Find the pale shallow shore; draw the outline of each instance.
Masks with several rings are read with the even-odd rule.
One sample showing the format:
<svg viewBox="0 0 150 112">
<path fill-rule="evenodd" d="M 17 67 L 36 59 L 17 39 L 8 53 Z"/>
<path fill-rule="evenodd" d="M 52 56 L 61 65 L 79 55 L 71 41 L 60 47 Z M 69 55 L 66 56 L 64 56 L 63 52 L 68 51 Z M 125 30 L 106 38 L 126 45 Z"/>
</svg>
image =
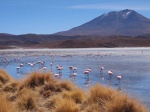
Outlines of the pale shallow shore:
<svg viewBox="0 0 150 112">
<path fill-rule="evenodd" d="M 117 47 L 115 48 L 36 48 L 38 49 L 34 48 L 36 49 L 32 48 L 22 48 L 8 49 L 0 49 L 0 51 L 23 51 L 21 50 L 26 51 L 38 51 L 42 50 L 43 51 L 47 51 L 52 50 L 50 51 L 57 50 L 55 51 L 63 50 L 67 50 L 65 51 L 69 50 L 73 50 L 71 49 L 76 50 L 87 50 L 87 49 L 91 50 L 95 49 L 100 50 L 121 50 L 119 49 L 128 50 L 133 49 L 134 50 L 138 49 L 139 50 L 146 49 L 150 49 L 150 47 Z"/>
</svg>

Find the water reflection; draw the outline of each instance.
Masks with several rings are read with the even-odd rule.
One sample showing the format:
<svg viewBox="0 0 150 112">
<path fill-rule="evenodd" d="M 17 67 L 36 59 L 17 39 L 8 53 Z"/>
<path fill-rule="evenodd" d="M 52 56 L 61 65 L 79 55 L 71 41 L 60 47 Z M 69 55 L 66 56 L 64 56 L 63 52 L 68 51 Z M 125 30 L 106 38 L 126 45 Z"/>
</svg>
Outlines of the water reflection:
<svg viewBox="0 0 150 112">
<path fill-rule="evenodd" d="M 84 85 L 89 87 L 91 85 L 91 81 L 90 78 L 88 78 L 86 79 L 84 84 L 86 84 Z"/>
</svg>

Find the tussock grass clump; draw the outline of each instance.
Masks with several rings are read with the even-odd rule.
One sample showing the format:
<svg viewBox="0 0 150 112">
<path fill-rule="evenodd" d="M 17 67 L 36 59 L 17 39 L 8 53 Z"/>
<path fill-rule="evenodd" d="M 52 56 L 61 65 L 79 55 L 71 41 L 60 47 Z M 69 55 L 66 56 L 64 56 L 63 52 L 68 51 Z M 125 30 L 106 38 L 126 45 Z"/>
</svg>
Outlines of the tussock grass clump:
<svg viewBox="0 0 150 112">
<path fill-rule="evenodd" d="M 33 72 L 29 74 L 27 78 L 23 81 L 21 88 L 25 87 L 32 88 L 33 88 L 44 85 L 45 84 L 48 82 L 56 82 L 56 81 L 51 75 L 51 73 L 48 73 L 47 71 L 47 73 Z"/>
<path fill-rule="evenodd" d="M 0 68 L 0 83 L 1 87 L 3 83 L 4 84 L 13 80 L 10 76 L 11 75 L 7 74 L 5 70 L 1 70 Z"/>
<path fill-rule="evenodd" d="M 18 90 L 19 88 L 20 82 L 18 81 L 12 81 L 14 82 L 10 82 L 4 85 L 3 90 L 3 91 L 10 92 L 14 92 Z"/>
<path fill-rule="evenodd" d="M 79 107 L 73 100 L 68 98 L 69 99 L 59 98 L 58 98 L 56 102 L 55 111 L 56 112 L 79 112 L 80 108 Z"/>
<path fill-rule="evenodd" d="M 75 90 L 69 91 L 64 91 L 63 93 L 63 97 L 66 98 L 72 99 L 74 102 L 78 104 L 79 103 L 80 104 L 84 101 L 87 96 L 87 94 L 85 92 L 78 88 L 73 89 Z"/>
<path fill-rule="evenodd" d="M 73 83 L 69 81 L 60 81 L 59 86 L 63 89 L 69 91 L 71 91 L 74 87 Z"/>
<path fill-rule="evenodd" d="M 0 94 L 0 112 L 15 112 L 13 109 L 13 107 L 11 103 L 7 100 L 5 95 Z"/>
<path fill-rule="evenodd" d="M 113 111 L 117 110 L 121 112 L 124 112 L 122 111 L 127 112 L 147 112 L 147 111 L 144 106 L 139 103 L 137 103 L 137 101 L 133 99 L 129 99 L 126 95 L 119 95 L 115 97 L 114 100 L 107 102 L 105 102 L 105 109 L 109 112 L 115 112 Z"/>
<path fill-rule="evenodd" d="M 30 89 L 26 88 L 25 88 L 21 90 L 16 101 L 16 105 L 18 109 L 19 108 L 21 110 L 30 110 L 35 111 L 37 107 L 38 103 L 38 97 L 39 97 L 37 93 L 34 91 Z"/>
<path fill-rule="evenodd" d="M 44 107 L 50 109 L 48 110 L 52 109 L 51 110 L 55 108 L 56 100 L 55 96 L 54 96 L 50 98 L 48 98 L 48 99 L 44 101 Z"/>
<path fill-rule="evenodd" d="M 90 101 L 88 102 L 101 102 L 113 100 L 115 94 L 116 96 L 117 92 L 118 91 L 116 91 L 111 88 L 105 87 L 106 86 L 101 86 L 98 84 L 96 84 L 96 85 L 90 88 L 90 95 L 88 100 Z"/>
<path fill-rule="evenodd" d="M 84 106 L 85 109 L 80 112 L 104 112 L 106 111 L 102 111 L 102 110 L 99 106 L 99 104 L 93 103 L 92 105 L 92 103 L 89 105 L 83 105 L 88 107 L 85 108 Z M 110 112 L 112 111 L 107 111 Z M 113 111 L 116 112 L 118 111 Z"/>
<path fill-rule="evenodd" d="M 0 88 L 2 88 L 3 84 L 0 80 Z"/>
<path fill-rule="evenodd" d="M 51 90 L 49 91 L 56 92 L 61 92 L 62 91 L 60 87 L 59 87 L 57 83 L 51 82 L 49 82 L 45 84 L 43 90 L 46 91 Z"/>
<path fill-rule="evenodd" d="M 40 95 L 41 93 L 44 97 L 48 97 L 53 95 L 57 93 L 60 93 L 66 90 L 67 91 L 71 91 L 74 87 L 72 83 L 68 81 L 69 82 L 63 81 L 58 82 L 54 81 L 50 81 L 46 83 L 45 83 L 40 91 Z"/>
<path fill-rule="evenodd" d="M 103 112 L 148 112 L 144 106 L 137 102 L 133 99 L 131 99 L 126 95 L 117 91 L 116 91 L 111 88 L 107 88 L 104 86 L 102 86 L 98 84 L 90 88 L 90 94 L 86 102 L 84 102 L 83 109 L 84 110 L 90 111 L 90 110 L 94 109 L 96 111 L 101 110 Z"/>
</svg>

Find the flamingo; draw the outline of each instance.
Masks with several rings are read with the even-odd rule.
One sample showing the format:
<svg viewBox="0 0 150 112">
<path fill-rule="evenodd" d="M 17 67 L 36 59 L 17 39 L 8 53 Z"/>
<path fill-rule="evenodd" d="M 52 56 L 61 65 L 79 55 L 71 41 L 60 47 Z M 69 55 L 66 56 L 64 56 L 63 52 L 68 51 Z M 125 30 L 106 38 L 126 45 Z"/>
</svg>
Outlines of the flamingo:
<svg viewBox="0 0 150 112">
<path fill-rule="evenodd" d="M 117 75 L 118 83 L 118 89 L 116 90 L 121 91 L 120 82 L 121 78 L 122 78 L 120 74 Z"/>
<path fill-rule="evenodd" d="M 73 73 L 76 73 L 77 71 L 77 67 L 75 67 L 77 66 L 73 67 Z"/>
<path fill-rule="evenodd" d="M 111 84 L 111 81 L 113 73 L 112 71 L 108 71 L 109 79 Z"/>
<path fill-rule="evenodd" d="M 70 72 L 70 76 L 68 77 L 72 77 L 71 72 L 73 70 L 73 66 L 69 66 Z"/>
<path fill-rule="evenodd" d="M 31 70 L 35 64 L 36 63 L 27 63 L 29 66 L 30 64 Z"/>
<path fill-rule="evenodd" d="M 84 71 L 85 77 L 86 75 L 88 79 L 89 77 L 89 73 L 91 72 L 91 68 L 89 68 Z"/>
<path fill-rule="evenodd" d="M 19 73 L 20 67 L 18 67 L 20 66 L 16 67 L 17 73 Z"/>
<path fill-rule="evenodd" d="M 102 79 L 104 79 L 103 73 L 104 67 L 101 67 L 100 70 L 100 74 Z"/>
<path fill-rule="evenodd" d="M 34 63 L 28 63 L 28 66 L 29 64 L 32 68 L 34 65 Z"/>
<path fill-rule="evenodd" d="M 62 76 L 62 74 L 63 66 L 61 66 L 57 65 L 56 68 L 57 69 L 59 74 L 59 78 L 63 77 Z"/>
<path fill-rule="evenodd" d="M 35 64 L 39 64 L 39 68 L 41 65 L 42 61 L 39 61 Z"/>
<path fill-rule="evenodd" d="M 85 70 L 91 72 L 91 68 L 89 68 L 87 69 Z"/>
<path fill-rule="evenodd" d="M 58 78 L 59 76 L 59 74 L 54 74 L 54 77 Z"/>
<path fill-rule="evenodd" d="M 62 71 L 63 69 L 63 67 L 62 66 L 58 66 L 57 69 L 57 70 Z"/>
<path fill-rule="evenodd" d="M 89 77 L 89 71 L 85 70 L 84 72 L 85 76 Z"/>
<path fill-rule="evenodd" d="M 121 76 L 120 74 L 117 75 L 118 83 L 120 86 L 120 81 L 122 77 Z"/>
<path fill-rule="evenodd" d="M 4 63 L 8 64 L 9 63 L 9 59 L 8 61 L 5 57 L 3 61 L 4 61 Z"/>
<path fill-rule="evenodd" d="M 108 71 L 108 75 L 111 76 L 113 75 L 113 72 L 112 71 Z"/>
<path fill-rule="evenodd" d="M 21 67 L 25 64 L 21 63 L 20 66 Z"/>
<path fill-rule="evenodd" d="M 104 67 L 101 67 L 101 71 L 104 70 Z"/>
<path fill-rule="evenodd" d="M 52 70 L 53 62 L 50 63 L 51 68 L 51 72 Z"/>
<path fill-rule="evenodd" d="M 45 66 L 41 69 L 46 70 L 48 68 Z"/>
<path fill-rule="evenodd" d="M 45 61 L 41 62 L 41 65 L 44 66 L 45 66 Z"/>
<path fill-rule="evenodd" d="M 72 70 L 73 68 L 73 66 L 69 66 L 69 69 Z"/>
<path fill-rule="evenodd" d="M 57 65 L 56 68 L 57 70 L 59 67 L 59 65 Z"/>
<path fill-rule="evenodd" d="M 75 79 L 77 75 L 76 73 L 73 73 L 72 76 L 74 80 L 75 80 Z"/>
</svg>

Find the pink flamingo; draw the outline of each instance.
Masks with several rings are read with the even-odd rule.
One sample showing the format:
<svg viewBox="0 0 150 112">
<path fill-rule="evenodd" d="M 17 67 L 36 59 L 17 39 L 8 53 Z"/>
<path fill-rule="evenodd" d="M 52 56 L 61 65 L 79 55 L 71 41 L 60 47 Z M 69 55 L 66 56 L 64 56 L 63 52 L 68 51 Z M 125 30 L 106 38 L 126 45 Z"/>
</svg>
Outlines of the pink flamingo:
<svg viewBox="0 0 150 112">
<path fill-rule="evenodd" d="M 89 77 L 89 71 L 84 70 L 86 71 L 84 71 L 85 77 L 87 77 L 85 76 Z"/>
<path fill-rule="evenodd" d="M 85 70 L 91 72 L 91 68 L 89 68 L 87 69 Z"/>
<path fill-rule="evenodd" d="M 18 67 L 20 66 L 16 67 L 17 73 L 19 73 L 20 67 Z"/>
<path fill-rule="evenodd" d="M 101 67 L 100 70 L 100 75 L 103 80 L 104 78 L 103 73 L 104 67 Z"/>
<path fill-rule="evenodd" d="M 63 77 L 62 76 L 62 74 L 63 66 L 58 66 L 57 64 L 56 69 L 58 70 L 59 78 Z"/>
<path fill-rule="evenodd" d="M 8 61 L 5 57 L 4 60 L 3 60 L 5 64 L 8 64 L 9 63 L 9 59 Z"/>
<path fill-rule="evenodd" d="M 108 72 L 110 83 L 111 85 L 111 81 L 113 73 L 112 71 L 108 71 Z"/>
<path fill-rule="evenodd" d="M 77 67 L 75 67 L 77 66 L 73 67 L 73 73 L 76 73 L 77 71 Z"/>
<path fill-rule="evenodd" d="M 35 64 L 39 64 L 39 69 L 41 66 L 42 61 L 39 61 Z"/>
<path fill-rule="evenodd" d="M 118 82 L 119 86 L 120 85 L 120 81 L 122 77 L 120 77 L 122 76 L 118 74 L 117 76 Z"/>
<path fill-rule="evenodd" d="M 42 69 L 46 71 L 47 67 L 45 65 Z"/>
<path fill-rule="evenodd" d="M 25 64 L 21 63 L 20 66 L 21 67 Z"/>
<path fill-rule="evenodd" d="M 35 63 L 28 63 L 26 64 L 30 65 L 32 71 L 33 66 L 34 68 Z"/>
<path fill-rule="evenodd" d="M 121 91 L 120 82 L 121 78 L 122 78 L 120 74 L 117 75 L 118 83 L 118 89 L 116 90 Z"/>
<path fill-rule="evenodd" d="M 89 68 L 84 71 L 85 77 L 86 75 L 89 80 L 89 73 L 91 72 L 91 68 Z"/>
<path fill-rule="evenodd" d="M 69 75 L 70 79 L 72 77 L 71 73 L 73 70 L 73 66 L 69 66 L 70 72 L 70 77 Z"/>
<path fill-rule="evenodd" d="M 59 74 L 54 74 L 54 77 L 57 78 L 59 77 Z"/>
<path fill-rule="evenodd" d="M 53 62 L 50 63 L 51 68 L 51 72 L 52 70 Z"/>
<path fill-rule="evenodd" d="M 75 79 L 77 75 L 78 74 L 74 73 L 72 75 L 74 81 Z"/>
</svg>

